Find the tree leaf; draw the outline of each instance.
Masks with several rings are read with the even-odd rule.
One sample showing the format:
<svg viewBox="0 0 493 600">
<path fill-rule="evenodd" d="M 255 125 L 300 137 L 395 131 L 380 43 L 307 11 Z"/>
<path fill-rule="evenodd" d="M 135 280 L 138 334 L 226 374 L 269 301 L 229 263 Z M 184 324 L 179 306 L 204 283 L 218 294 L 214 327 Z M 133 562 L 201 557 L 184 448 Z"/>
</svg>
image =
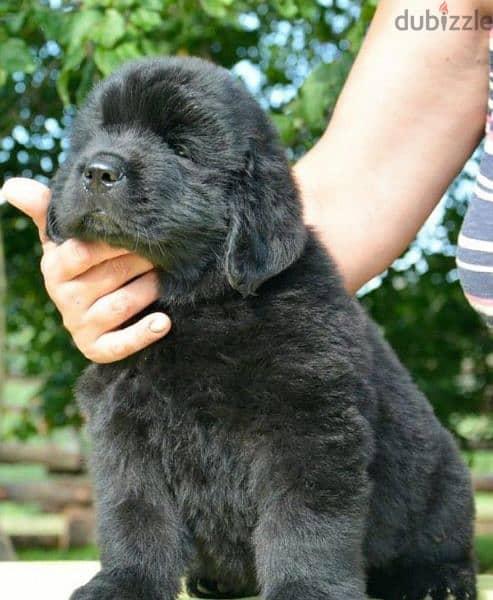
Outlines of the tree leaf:
<svg viewBox="0 0 493 600">
<path fill-rule="evenodd" d="M 11 38 L 2 43 L 0 55 L 0 68 L 10 73 L 17 71 L 28 73 L 32 73 L 36 67 L 36 63 L 28 46 L 21 38 Z"/>
<path fill-rule="evenodd" d="M 232 2 L 229 0 L 200 0 L 200 3 L 205 12 L 209 14 L 209 15 L 218 19 L 224 19 L 228 13 L 228 8 Z"/>
<path fill-rule="evenodd" d="M 84 47 L 81 44 L 67 50 L 61 71 L 57 79 L 57 91 L 64 105 L 70 105 L 70 94 L 69 89 L 71 77 L 75 70 L 78 70 L 85 57 Z"/>
<path fill-rule="evenodd" d="M 56 40 L 59 45 L 63 47 L 71 42 L 71 27 L 67 25 L 68 17 L 52 10 L 37 10 L 32 17 L 33 21 L 37 24 L 43 33 L 46 40 Z"/>
<path fill-rule="evenodd" d="M 70 71 L 75 69 L 79 67 L 81 63 L 85 56 L 84 46 L 78 45 L 73 48 L 69 48 L 64 58 L 63 66 L 63 70 Z"/>
<path fill-rule="evenodd" d="M 91 36 L 92 40 L 104 48 L 113 48 L 118 41 L 125 35 L 126 25 L 124 17 L 117 11 L 111 8 L 105 11 L 102 19 L 100 19 L 93 29 Z"/>
<path fill-rule="evenodd" d="M 136 42 L 127 42 L 113 49 L 97 48 L 94 55 L 94 59 L 97 66 L 103 75 L 107 75 L 114 71 L 119 66 L 128 60 L 134 59 L 142 56 L 142 53 L 140 52 Z"/>
<path fill-rule="evenodd" d="M 158 11 L 162 10 L 168 3 L 169 5 L 169 0 L 141 0 L 137 3 L 142 7 L 151 10 Z"/>
<path fill-rule="evenodd" d="M 270 115 L 271 118 L 275 125 L 281 139 L 282 143 L 286 145 L 290 145 L 293 141 L 295 137 L 296 133 L 296 129 L 294 125 L 294 119 L 288 115 L 275 113 Z"/>
<path fill-rule="evenodd" d="M 18 11 L 17 13 L 11 14 L 4 18 L 4 21 L 9 31 L 14 34 L 18 34 L 22 27 L 25 21 L 26 17 L 26 13 L 22 11 Z"/>
<path fill-rule="evenodd" d="M 59 75 L 56 82 L 57 91 L 64 105 L 66 106 L 70 104 L 69 87 L 68 85 L 69 83 L 71 71 L 69 70 L 62 70 Z"/>
<path fill-rule="evenodd" d="M 160 39 L 156 41 L 144 38 L 141 41 L 142 54 L 146 56 L 152 56 L 169 55 L 172 50 L 172 46 L 168 41 L 164 39 Z"/>
<path fill-rule="evenodd" d="M 146 32 L 152 31 L 152 30 L 157 28 L 161 25 L 162 21 L 161 15 L 158 12 L 144 8 L 138 8 L 137 10 L 133 11 L 130 17 L 130 22 L 138 28 Z"/>
<path fill-rule="evenodd" d="M 82 70 L 81 78 L 80 83 L 76 91 L 76 101 L 78 105 L 82 104 L 93 85 L 94 80 L 94 76 L 96 69 L 96 64 L 92 61 L 87 61 L 84 66 Z"/>
<path fill-rule="evenodd" d="M 295 18 L 298 14 L 298 6 L 294 0 L 277 0 L 274 4 L 280 15 L 286 19 L 291 19 Z"/>
<path fill-rule="evenodd" d="M 85 9 L 74 13 L 70 28 L 70 36 L 69 47 L 74 48 L 82 44 L 85 40 L 89 39 L 91 34 L 96 26 L 101 21 L 102 14 L 99 10 L 93 9 Z"/>
</svg>

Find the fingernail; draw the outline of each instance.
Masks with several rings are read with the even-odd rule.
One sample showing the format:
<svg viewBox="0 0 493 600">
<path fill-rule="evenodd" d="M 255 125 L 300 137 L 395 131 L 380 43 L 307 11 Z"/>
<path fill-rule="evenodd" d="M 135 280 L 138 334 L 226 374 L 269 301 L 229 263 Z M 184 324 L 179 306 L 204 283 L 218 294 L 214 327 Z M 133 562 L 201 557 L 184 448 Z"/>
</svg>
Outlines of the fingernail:
<svg viewBox="0 0 493 600">
<path fill-rule="evenodd" d="M 156 333 L 160 333 L 164 331 L 169 328 L 169 322 L 170 324 L 169 318 L 164 315 L 159 315 L 153 319 L 150 323 L 149 327 L 152 332 Z"/>
</svg>

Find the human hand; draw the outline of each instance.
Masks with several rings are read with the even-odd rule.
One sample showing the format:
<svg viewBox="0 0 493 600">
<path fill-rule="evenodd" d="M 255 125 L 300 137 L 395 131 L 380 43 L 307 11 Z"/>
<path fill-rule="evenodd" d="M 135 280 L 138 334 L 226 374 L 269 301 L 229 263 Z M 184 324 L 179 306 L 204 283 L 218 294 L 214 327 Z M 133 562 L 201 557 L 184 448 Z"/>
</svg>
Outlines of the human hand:
<svg viewBox="0 0 493 600">
<path fill-rule="evenodd" d="M 58 246 L 47 238 L 45 229 L 47 208 L 50 197 L 50 189 L 35 180 L 23 178 L 12 178 L 5 183 L 0 193 L 8 202 L 31 217 L 38 229 L 43 251 L 41 267 L 47 291 L 63 317 L 63 323 L 72 336 L 79 350 L 89 359 L 98 363 L 107 363 L 120 360 L 140 350 L 166 335 L 170 331 L 171 323 L 169 317 L 162 313 L 152 313 L 124 329 L 117 328 L 158 298 L 157 275 L 150 262 L 123 249 L 116 249 L 100 242 L 88 243 L 70 239 Z"/>
</svg>

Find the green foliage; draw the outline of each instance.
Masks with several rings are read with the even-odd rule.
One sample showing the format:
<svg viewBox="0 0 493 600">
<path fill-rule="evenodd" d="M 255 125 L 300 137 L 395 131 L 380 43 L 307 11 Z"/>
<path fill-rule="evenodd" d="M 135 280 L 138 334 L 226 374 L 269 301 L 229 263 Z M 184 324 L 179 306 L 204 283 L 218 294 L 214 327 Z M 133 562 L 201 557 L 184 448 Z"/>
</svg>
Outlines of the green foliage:
<svg viewBox="0 0 493 600">
<path fill-rule="evenodd" d="M 12 73 L 18 71 L 23 71 L 27 73 L 32 73 L 35 69 L 35 63 L 27 45 L 22 39 L 16 38 L 10 38 L 4 42 L 0 56 L 0 68 L 7 73 Z"/>
<path fill-rule="evenodd" d="M 12 175 L 36 176 L 47 182 L 62 157 L 75 105 L 82 103 L 92 85 L 124 61 L 139 56 L 175 54 L 201 56 L 222 64 L 243 78 L 274 119 L 293 160 L 313 145 L 324 129 L 374 11 L 376 1 L 254 0 L 72 0 L 1 0 L 0 11 L 0 169 L 2 178 Z M 364 300 L 445 421 L 453 425 L 460 414 L 491 410 L 493 344 L 476 315 L 469 309 L 454 278 L 453 243 L 457 235 L 463 204 L 460 184 L 452 190 L 440 230 L 441 247 L 431 250 L 417 243 L 412 252 L 419 255 L 415 261 L 405 256 Z M 48 376 L 39 402 L 26 411 L 17 435 L 79 423 L 70 390 L 76 376 L 85 363 L 63 329 L 60 318 L 45 294 L 39 270 L 40 247 L 29 220 L 5 205 L 0 210 L 4 239 L 8 281 L 7 313 L 8 331 L 7 364 L 10 373 Z"/>
<path fill-rule="evenodd" d="M 489 535 L 484 535 L 482 536 L 477 536 L 475 540 L 475 554 L 477 558 L 478 568 L 478 572 L 483 573 L 493 573 L 493 536 Z M 492 580 L 490 583 L 490 590 L 493 583 Z"/>
<path fill-rule="evenodd" d="M 67 549 L 68 550 L 56 549 L 52 549 L 48 550 L 44 549 L 20 549 L 16 551 L 18 559 L 24 561 L 62 561 L 71 560 L 80 561 L 99 560 L 99 552 L 96 546 L 87 546 L 87 547 Z"/>
</svg>

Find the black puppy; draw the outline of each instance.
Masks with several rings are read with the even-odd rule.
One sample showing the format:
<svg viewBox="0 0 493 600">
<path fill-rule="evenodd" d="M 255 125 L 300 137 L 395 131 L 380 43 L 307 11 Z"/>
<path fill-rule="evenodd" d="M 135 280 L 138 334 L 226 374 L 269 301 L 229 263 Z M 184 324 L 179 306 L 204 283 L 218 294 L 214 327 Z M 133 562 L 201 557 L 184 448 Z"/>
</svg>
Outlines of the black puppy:
<svg viewBox="0 0 493 600">
<path fill-rule="evenodd" d="M 429 592 L 435 600 L 446 598 L 449 590 L 460 600 L 476 598 L 472 552 L 473 506 L 470 479 L 450 435 L 439 424 L 426 400 L 357 303 L 347 295 L 326 252 L 303 224 L 298 195 L 285 156 L 271 125 L 253 98 L 223 69 L 197 59 L 166 58 L 132 62 L 95 87 L 74 125 L 69 157 L 55 178 L 48 227 L 53 239 L 104 240 L 146 256 L 158 267 L 162 297 L 153 308 L 170 313 L 174 329 L 165 339 L 121 362 L 90 366 L 78 383 L 78 401 L 89 417 L 102 565 L 101 573 L 73 594 L 73 600 L 174 600 L 184 575 L 193 591 L 202 579 L 236 591 L 239 596 L 260 592 L 265 600 L 362 600 L 367 594 L 386 599 L 422 600 Z"/>
</svg>

